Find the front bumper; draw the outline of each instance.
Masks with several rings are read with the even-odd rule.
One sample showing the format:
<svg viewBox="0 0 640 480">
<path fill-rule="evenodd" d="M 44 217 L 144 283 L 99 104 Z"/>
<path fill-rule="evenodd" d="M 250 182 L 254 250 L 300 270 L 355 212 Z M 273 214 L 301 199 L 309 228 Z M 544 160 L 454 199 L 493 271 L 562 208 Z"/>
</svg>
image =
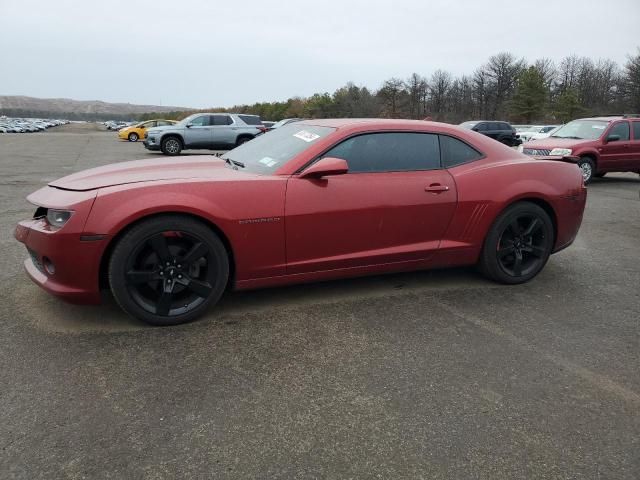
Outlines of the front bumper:
<svg viewBox="0 0 640 480">
<path fill-rule="evenodd" d="M 145 136 L 143 143 L 144 147 L 149 150 L 156 150 L 154 151 L 160 150 L 160 146 L 159 141 L 155 137 L 151 137 Z"/>
<path fill-rule="evenodd" d="M 27 247 L 29 256 L 24 262 L 24 267 L 31 280 L 47 292 L 72 303 L 91 304 L 100 304 L 99 274 L 101 257 L 108 241 L 105 236 L 93 236 L 87 241 L 77 232 L 64 233 L 64 228 L 53 232 L 43 219 L 33 219 L 19 222 L 14 232 L 15 238 Z"/>
<path fill-rule="evenodd" d="M 52 187 L 44 187 L 28 196 L 26 200 L 42 209 L 55 208 L 71 210 L 73 214 L 61 229 L 52 228 L 40 212 L 36 211 L 37 217 L 19 222 L 14 231 L 15 238 L 26 246 L 29 256 L 23 264 L 29 276 L 35 283 L 48 292 L 74 303 L 100 304 L 99 276 L 101 259 L 108 242 L 108 237 L 97 232 L 85 231 L 85 225 L 97 195 L 97 190 L 87 191 L 77 191 L 63 190 Z"/>
</svg>

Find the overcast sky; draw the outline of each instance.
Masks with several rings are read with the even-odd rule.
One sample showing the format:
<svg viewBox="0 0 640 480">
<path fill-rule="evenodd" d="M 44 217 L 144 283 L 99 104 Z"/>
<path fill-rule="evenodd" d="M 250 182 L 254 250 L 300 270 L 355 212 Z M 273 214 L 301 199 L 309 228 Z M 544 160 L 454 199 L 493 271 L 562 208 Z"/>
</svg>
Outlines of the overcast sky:
<svg viewBox="0 0 640 480">
<path fill-rule="evenodd" d="M 230 106 L 236 104 L 279 100 L 326 91 L 330 92 L 350 81 L 375 89 L 388 77 L 407 77 L 414 71 L 427 76 L 440 67 L 455 74 L 470 73 L 492 54 L 507 50 L 530 61 L 543 56 L 558 60 L 569 54 L 610 58 L 621 64 L 640 46 L 640 0 L 477 1 L 473 0 L 433 1 L 412 0 L 320 1 L 258 0 L 211 1 L 199 0 L 77 0 L 0 0 L 0 95 L 22 95 L 194 107 Z"/>
</svg>

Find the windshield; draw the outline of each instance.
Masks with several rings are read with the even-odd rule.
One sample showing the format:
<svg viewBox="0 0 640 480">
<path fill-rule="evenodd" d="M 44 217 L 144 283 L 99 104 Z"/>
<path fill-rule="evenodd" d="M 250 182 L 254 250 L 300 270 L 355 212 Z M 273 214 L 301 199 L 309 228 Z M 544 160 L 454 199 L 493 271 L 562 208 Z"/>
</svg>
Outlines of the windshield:
<svg viewBox="0 0 640 480">
<path fill-rule="evenodd" d="M 231 161 L 241 170 L 262 174 L 271 174 L 298 154 L 312 145 L 318 140 L 325 137 L 336 130 L 333 128 L 293 123 L 256 137 L 252 140 L 226 153 L 222 159 Z"/>
<path fill-rule="evenodd" d="M 602 135 L 608 124 L 608 121 L 592 120 L 576 120 L 568 123 L 556 131 L 551 137 L 556 138 L 585 139 L 593 140 L 598 138 Z"/>
</svg>

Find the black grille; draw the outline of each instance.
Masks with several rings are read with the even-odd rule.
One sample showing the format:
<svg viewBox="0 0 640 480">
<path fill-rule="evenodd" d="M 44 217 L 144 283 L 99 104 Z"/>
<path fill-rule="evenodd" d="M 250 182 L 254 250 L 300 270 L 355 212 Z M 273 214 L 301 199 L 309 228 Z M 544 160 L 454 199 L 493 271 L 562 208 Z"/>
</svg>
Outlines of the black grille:
<svg viewBox="0 0 640 480">
<path fill-rule="evenodd" d="M 40 272 L 45 273 L 44 267 L 38 257 L 37 253 L 30 249 L 28 249 L 28 251 L 33 262 L 36 267 Z"/>
<path fill-rule="evenodd" d="M 523 148 L 523 153 L 527 155 L 543 156 L 547 156 L 550 154 L 551 150 L 547 149 L 539 149 Z"/>
</svg>

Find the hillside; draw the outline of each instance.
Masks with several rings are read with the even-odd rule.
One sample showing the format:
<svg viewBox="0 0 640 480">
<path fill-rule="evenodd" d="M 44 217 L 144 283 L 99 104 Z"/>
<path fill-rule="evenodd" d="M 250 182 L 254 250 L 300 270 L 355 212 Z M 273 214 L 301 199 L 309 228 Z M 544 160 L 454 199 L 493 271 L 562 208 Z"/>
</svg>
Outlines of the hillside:
<svg viewBox="0 0 640 480">
<path fill-rule="evenodd" d="M 71 118 L 93 119 L 131 117 L 148 112 L 167 112 L 186 111 L 191 109 L 181 107 L 149 105 L 139 105 L 127 103 L 112 103 L 95 100 L 91 101 L 82 101 L 63 98 L 47 99 L 23 96 L 0 96 L 0 113 L 17 116 L 21 115 L 26 116 L 30 114 L 44 116 L 49 116 Z"/>
</svg>

